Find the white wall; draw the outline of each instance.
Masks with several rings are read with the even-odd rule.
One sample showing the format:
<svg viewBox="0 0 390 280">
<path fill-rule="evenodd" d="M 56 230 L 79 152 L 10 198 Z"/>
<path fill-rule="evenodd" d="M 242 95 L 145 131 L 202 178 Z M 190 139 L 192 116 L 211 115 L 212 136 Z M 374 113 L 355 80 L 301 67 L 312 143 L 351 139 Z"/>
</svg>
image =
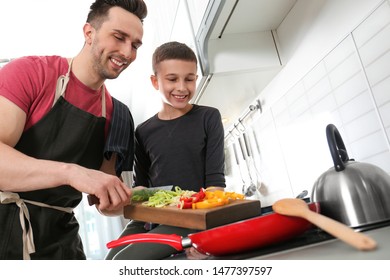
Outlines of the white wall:
<svg viewBox="0 0 390 280">
<path fill-rule="evenodd" d="M 251 137 L 252 149 L 256 152 L 255 135 L 260 148 L 255 157 L 260 179 L 265 185 L 262 189 L 261 200 L 264 207 L 281 198 L 297 196 L 302 190 L 308 190 L 310 195 L 312 186 L 317 178 L 333 164 L 326 140 L 325 128 L 328 123 L 334 123 L 339 129 L 350 157 L 358 161 L 373 163 L 390 173 L 390 153 L 389 146 L 390 124 L 390 31 L 390 1 L 344 0 L 298 0 L 296 5 L 277 31 L 282 55 L 287 62 L 280 73 L 259 96 L 263 104 L 262 114 L 255 112 L 244 123 L 247 134 Z M 242 184 L 240 173 L 233 156 L 232 144 L 235 138 L 228 136 L 226 145 L 227 159 L 226 171 L 229 188 L 240 191 Z M 242 172 L 248 184 L 248 176 L 243 165 Z"/>
</svg>

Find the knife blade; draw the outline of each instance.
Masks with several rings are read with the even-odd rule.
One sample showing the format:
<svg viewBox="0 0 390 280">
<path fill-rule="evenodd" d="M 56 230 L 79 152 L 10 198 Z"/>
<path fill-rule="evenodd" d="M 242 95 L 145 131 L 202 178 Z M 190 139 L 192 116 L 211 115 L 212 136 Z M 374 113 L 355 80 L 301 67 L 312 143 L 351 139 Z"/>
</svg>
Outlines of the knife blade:
<svg viewBox="0 0 390 280">
<path fill-rule="evenodd" d="M 89 194 L 87 195 L 88 203 L 91 206 L 97 204 L 99 204 L 99 199 L 94 195 Z M 172 190 L 174 186 L 172 185 L 165 185 L 167 186 L 163 186 L 147 188 L 145 189 L 160 190 Z M 135 189 L 133 192 L 136 191 Z M 142 190 L 141 188 L 140 190 Z"/>
</svg>

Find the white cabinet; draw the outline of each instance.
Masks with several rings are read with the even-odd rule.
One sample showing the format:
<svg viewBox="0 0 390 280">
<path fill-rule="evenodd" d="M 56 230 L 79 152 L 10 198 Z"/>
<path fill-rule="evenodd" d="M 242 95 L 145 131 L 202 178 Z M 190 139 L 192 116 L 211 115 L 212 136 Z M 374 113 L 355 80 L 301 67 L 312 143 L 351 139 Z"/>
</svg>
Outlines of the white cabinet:
<svg viewBox="0 0 390 280">
<path fill-rule="evenodd" d="M 295 4 L 297 0 L 239 0 L 210 0 L 196 36 L 196 44 L 203 75 L 194 102 L 198 104 L 210 105 L 218 108 L 226 120 L 225 127 L 229 126 L 238 118 L 240 113 L 248 106 L 281 69 L 283 64 L 278 47 L 278 39 L 275 31 L 280 24 Z"/>
<path fill-rule="evenodd" d="M 266 69 L 270 67 L 277 67 L 281 66 L 281 62 L 279 58 L 277 49 L 271 31 L 259 31 L 259 32 L 227 34 L 221 38 L 211 39 L 208 42 L 208 53 L 210 68 L 210 73 L 216 74 L 219 73 L 227 73 L 241 71 Z"/>
<path fill-rule="evenodd" d="M 191 21 L 193 30 L 193 32 L 195 35 L 198 31 L 200 27 L 202 20 L 203 17 L 209 2 L 209 0 L 185 0 L 187 4 L 189 13 L 189 17 Z"/>
</svg>

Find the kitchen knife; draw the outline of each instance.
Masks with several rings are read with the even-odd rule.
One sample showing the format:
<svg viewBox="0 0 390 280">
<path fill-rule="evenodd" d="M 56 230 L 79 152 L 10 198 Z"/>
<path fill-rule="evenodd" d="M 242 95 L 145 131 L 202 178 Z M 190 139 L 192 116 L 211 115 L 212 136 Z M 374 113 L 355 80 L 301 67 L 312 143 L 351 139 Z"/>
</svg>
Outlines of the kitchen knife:
<svg viewBox="0 0 390 280">
<path fill-rule="evenodd" d="M 87 197 L 88 201 L 88 204 L 91 206 L 99 203 L 99 199 L 94 195 L 89 194 Z M 145 189 L 156 190 L 172 190 L 174 186 L 172 185 L 166 185 L 168 186 L 163 186 L 147 188 Z M 134 192 L 139 191 L 137 190 L 133 190 L 133 193 L 134 195 Z M 138 189 L 140 190 L 144 190 L 142 189 Z"/>
</svg>

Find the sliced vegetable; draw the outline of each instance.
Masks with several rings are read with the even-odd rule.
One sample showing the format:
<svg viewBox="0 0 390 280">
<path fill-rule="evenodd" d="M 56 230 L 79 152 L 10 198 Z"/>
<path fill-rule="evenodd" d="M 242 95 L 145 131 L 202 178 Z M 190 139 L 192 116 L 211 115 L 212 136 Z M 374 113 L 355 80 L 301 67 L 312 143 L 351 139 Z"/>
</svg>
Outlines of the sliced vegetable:
<svg viewBox="0 0 390 280">
<path fill-rule="evenodd" d="M 183 190 L 179 187 L 177 185 L 173 191 L 167 190 L 157 190 L 153 195 L 148 198 L 148 200 L 143 202 L 143 205 L 151 207 L 162 207 L 170 205 L 177 205 L 181 196 L 190 196 L 196 192 L 191 191 Z"/>
<path fill-rule="evenodd" d="M 158 190 L 150 189 L 140 189 L 138 190 L 133 190 L 133 194 L 131 200 L 136 202 L 145 201 L 149 199 L 149 197 L 153 196 Z"/>
<path fill-rule="evenodd" d="M 155 190 L 145 189 L 134 191 L 132 201 L 144 201 L 143 205 L 151 207 L 162 207 L 172 205 L 176 206 L 181 209 L 206 209 L 226 205 L 232 200 L 245 199 L 244 195 L 233 192 L 226 192 L 222 190 L 214 188 L 202 189 L 198 192 L 183 190 L 179 187 L 175 187 L 174 191 L 162 190 Z"/>
<path fill-rule="evenodd" d="M 245 196 L 242 194 L 237 193 L 233 192 L 226 192 L 221 190 L 209 191 L 206 190 L 205 193 L 206 199 L 216 198 L 220 198 L 234 200 L 241 199 L 245 199 Z"/>
<path fill-rule="evenodd" d="M 193 197 L 181 197 L 180 199 L 180 203 L 178 204 L 178 208 L 183 209 L 191 209 L 192 207 L 193 201 Z"/>
<path fill-rule="evenodd" d="M 193 195 L 190 199 L 186 198 L 181 198 L 178 207 L 181 209 L 206 209 L 221 206 L 228 204 L 231 200 L 246 199 L 244 195 L 233 192 L 225 192 L 225 191 L 213 188 L 213 190 L 209 190 L 209 188 L 205 190 L 202 189 L 197 193 Z"/>
<path fill-rule="evenodd" d="M 203 188 L 200 188 L 202 189 L 198 192 L 192 195 L 193 201 L 192 199 L 193 203 L 195 203 L 201 201 L 206 197 L 206 195 Z"/>
<path fill-rule="evenodd" d="M 218 198 L 212 198 L 214 199 L 209 199 L 205 200 L 195 203 L 192 204 L 192 209 L 206 209 L 213 208 L 225 205 L 229 203 L 230 202 L 226 199 Z"/>
</svg>

